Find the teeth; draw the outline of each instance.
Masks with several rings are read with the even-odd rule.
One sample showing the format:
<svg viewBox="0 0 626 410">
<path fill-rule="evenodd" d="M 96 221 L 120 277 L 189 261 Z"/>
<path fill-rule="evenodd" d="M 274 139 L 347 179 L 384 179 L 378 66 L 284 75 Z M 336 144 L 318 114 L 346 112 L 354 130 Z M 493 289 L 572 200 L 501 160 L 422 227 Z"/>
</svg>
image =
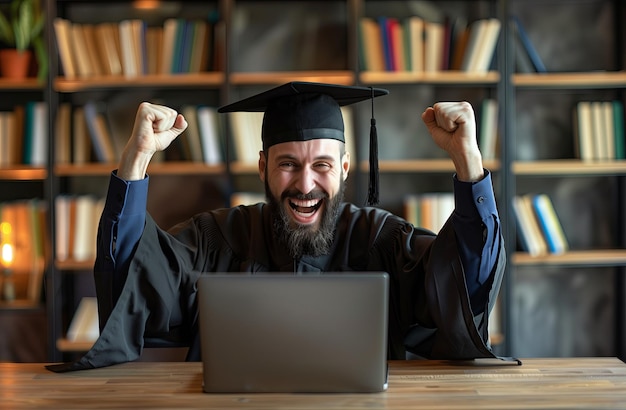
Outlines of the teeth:
<svg viewBox="0 0 626 410">
<path fill-rule="evenodd" d="M 300 213 L 311 213 L 315 212 L 320 205 L 322 201 L 310 200 L 297 200 L 295 201 L 290 201 L 291 208 Z"/>
<path fill-rule="evenodd" d="M 316 206 L 319 202 L 320 201 L 314 200 L 294 200 L 296 201 L 291 201 L 295 206 L 302 207 L 312 207 Z"/>
</svg>

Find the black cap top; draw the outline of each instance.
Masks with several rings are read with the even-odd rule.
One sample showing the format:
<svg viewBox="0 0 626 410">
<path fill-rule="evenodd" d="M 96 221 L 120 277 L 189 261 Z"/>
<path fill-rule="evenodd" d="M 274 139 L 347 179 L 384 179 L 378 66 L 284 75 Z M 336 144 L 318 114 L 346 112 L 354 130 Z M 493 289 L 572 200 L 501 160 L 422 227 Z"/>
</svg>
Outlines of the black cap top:
<svg viewBox="0 0 626 410">
<path fill-rule="evenodd" d="M 334 139 L 345 142 L 344 131 L 344 125 L 340 107 L 389 94 L 388 90 L 376 88 L 305 82 L 291 82 L 222 107 L 217 110 L 221 113 L 242 111 L 255 112 L 264 112 L 262 130 L 263 150 L 281 142 L 304 141 L 315 139 Z M 375 171 L 377 180 L 377 140 L 370 137 L 370 179 L 374 177 L 371 171 Z M 371 134 L 376 135 L 375 124 L 372 111 L 372 130 Z M 377 203 L 377 182 L 375 198 L 367 201 L 371 203 Z M 372 157 L 375 153 L 375 165 Z M 370 180 L 370 189 L 373 185 Z"/>
</svg>

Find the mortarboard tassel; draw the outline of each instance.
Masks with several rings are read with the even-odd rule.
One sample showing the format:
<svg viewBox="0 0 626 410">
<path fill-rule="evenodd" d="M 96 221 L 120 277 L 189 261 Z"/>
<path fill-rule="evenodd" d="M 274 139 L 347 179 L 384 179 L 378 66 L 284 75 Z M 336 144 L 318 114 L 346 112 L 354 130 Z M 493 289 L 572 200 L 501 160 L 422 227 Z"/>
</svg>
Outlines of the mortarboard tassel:
<svg viewBox="0 0 626 410">
<path fill-rule="evenodd" d="M 376 121 L 374 117 L 374 92 L 372 87 L 372 96 L 371 100 L 372 106 L 372 114 L 370 130 L 369 164 L 369 182 L 367 203 L 371 206 L 379 204 L 379 178 L 378 155 L 378 141 L 376 125 Z"/>
</svg>

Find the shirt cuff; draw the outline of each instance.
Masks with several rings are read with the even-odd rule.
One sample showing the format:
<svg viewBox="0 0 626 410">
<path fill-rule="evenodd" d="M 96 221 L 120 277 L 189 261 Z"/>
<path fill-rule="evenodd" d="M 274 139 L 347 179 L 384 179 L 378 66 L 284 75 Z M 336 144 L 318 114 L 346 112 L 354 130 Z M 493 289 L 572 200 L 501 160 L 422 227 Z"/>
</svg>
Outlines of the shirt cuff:
<svg viewBox="0 0 626 410">
<path fill-rule="evenodd" d="M 146 175 L 145 179 L 134 181 L 127 181 L 122 179 L 117 176 L 117 171 L 112 171 L 108 190 L 106 208 L 112 212 L 119 215 L 132 215 L 145 212 L 147 205 L 147 198 L 149 182 L 149 177 Z"/>
<path fill-rule="evenodd" d="M 482 180 L 475 182 L 469 182 L 459 181 L 455 174 L 454 179 L 455 212 L 461 217 L 466 218 L 472 218 L 479 216 L 482 221 L 497 212 L 496 202 L 494 194 L 491 173 L 485 169 L 485 176 Z"/>
</svg>

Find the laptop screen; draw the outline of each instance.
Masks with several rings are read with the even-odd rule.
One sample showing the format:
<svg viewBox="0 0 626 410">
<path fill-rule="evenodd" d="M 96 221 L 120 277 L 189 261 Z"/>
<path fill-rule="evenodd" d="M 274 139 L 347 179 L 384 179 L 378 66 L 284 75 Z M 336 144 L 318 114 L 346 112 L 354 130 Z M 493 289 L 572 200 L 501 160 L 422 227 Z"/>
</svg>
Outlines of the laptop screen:
<svg viewBox="0 0 626 410">
<path fill-rule="evenodd" d="M 352 272 L 308 275 L 274 274 L 205 274 L 198 280 L 200 330 L 203 367 L 203 389 L 207 392 L 366 392 L 381 391 L 386 388 L 387 360 L 388 274 L 380 272 L 356 273 Z"/>
</svg>

